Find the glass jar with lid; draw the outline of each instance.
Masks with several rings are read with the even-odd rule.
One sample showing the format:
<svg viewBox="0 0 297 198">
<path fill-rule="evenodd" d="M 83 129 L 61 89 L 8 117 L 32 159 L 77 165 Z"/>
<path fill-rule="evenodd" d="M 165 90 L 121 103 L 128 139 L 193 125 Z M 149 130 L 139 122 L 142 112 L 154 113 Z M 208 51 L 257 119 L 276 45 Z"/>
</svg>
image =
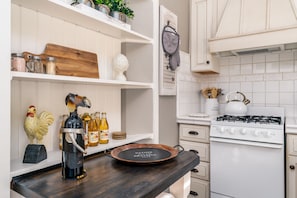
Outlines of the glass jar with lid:
<svg viewBox="0 0 297 198">
<path fill-rule="evenodd" d="M 40 56 L 33 56 L 34 68 L 34 72 L 37 73 L 44 73 L 43 63 L 42 62 Z"/>
<path fill-rule="evenodd" d="M 11 56 L 11 69 L 12 71 L 16 71 L 25 72 L 26 70 L 26 62 L 24 58 L 22 53 L 12 53 Z"/>
<path fill-rule="evenodd" d="M 47 57 L 46 69 L 46 73 L 49 74 L 55 75 L 56 73 L 56 69 L 55 58 L 53 57 Z"/>
<path fill-rule="evenodd" d="M 26 72 L 30 72 L 33 73 L 34 71 L 34 66 L 33 55 L 32 54 L 28 54 L 27 57 L 26 68 Z"/>
</svg>

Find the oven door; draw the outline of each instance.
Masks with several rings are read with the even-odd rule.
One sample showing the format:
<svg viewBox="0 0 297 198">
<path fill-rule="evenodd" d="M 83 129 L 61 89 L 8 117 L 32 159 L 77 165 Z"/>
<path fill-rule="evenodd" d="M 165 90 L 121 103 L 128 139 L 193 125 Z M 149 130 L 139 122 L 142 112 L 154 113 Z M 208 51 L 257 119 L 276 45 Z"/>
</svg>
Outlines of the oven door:
<svg viewBox="0 0 297 198">
<path fill-rule="evenodd" d="M 227 198 L 231 197 L 238 198 L 283 198 L 285 193 L 284 180 L 284 149 L 283 145 L 251 142 L 218 138 L 210 137 L 210 177 L 211 198 Z"/>
</svg>

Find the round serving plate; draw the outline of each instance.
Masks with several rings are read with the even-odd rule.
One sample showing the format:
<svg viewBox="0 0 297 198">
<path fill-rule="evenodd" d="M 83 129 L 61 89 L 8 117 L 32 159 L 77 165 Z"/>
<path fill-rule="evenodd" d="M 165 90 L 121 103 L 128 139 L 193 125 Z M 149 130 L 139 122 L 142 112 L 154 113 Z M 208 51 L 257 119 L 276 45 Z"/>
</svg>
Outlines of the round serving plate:
<svg viewBox="0 0 297 198">
<path fill-rule="evenodd" d="M 111 156 L 115 159 L 120 160 L 118 161 L 137 164 L 145 164 L 158 163 L 166 161 L 175 158 L 178 154 L 180 152 L 178 148 L 172 147 L 166 145 L 160 144 L 128 144 L 130 145 L 126 145 L 119 147 L 116 148 L 111 151 Z"/>
</svg>

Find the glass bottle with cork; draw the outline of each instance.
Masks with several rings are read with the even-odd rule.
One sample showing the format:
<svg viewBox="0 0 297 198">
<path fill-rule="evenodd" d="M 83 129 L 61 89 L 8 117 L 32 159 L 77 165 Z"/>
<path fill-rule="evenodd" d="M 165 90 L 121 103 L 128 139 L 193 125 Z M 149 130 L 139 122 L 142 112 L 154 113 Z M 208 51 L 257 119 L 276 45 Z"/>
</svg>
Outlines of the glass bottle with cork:
<svg viewBox="0 0 297 198">
<path fill-rule="evenodd" d="M 88 138 L 89 146 L 94 147 L 92 146 L 97 146 L 99 142 L 99 130 L 96 122 L 95 115 L 93 114 L 91 114 L 91 118 L 88 128 Z"/>
<path fill-rule="evenodd" d="M 107 144 L 109 141 L 109 126 L 106 115 L 106 112 L 102 112 L 101 117 L 99 129 L 100 130 L 100 134 L 99 143 L 102 144 Z"/>
</svg>

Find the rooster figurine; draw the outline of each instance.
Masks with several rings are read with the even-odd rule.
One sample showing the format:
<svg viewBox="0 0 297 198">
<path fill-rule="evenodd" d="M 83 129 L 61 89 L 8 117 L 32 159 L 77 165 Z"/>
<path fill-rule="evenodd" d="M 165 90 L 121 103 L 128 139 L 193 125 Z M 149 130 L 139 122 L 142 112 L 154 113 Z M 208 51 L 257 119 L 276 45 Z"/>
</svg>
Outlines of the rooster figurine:
<svg viewBox="0 0 297 198">
<path fill-rule="evenodd" d="M 47 134 L 48 130 L 48 126 L 52 124 L 54 120 L 54 118 L 52 114 L 48 112 L 45 111 L 41 112 L 37 117 L 35 105 L 34 107 L 32 104 L 28 109 L 24 123 L 24 128 L 27 135 L 31 144 L 33 144 L 34 140 L 35 139 L 36 139 L 38 144 L 41 144 L 44 136 Z"/>
</svg>

